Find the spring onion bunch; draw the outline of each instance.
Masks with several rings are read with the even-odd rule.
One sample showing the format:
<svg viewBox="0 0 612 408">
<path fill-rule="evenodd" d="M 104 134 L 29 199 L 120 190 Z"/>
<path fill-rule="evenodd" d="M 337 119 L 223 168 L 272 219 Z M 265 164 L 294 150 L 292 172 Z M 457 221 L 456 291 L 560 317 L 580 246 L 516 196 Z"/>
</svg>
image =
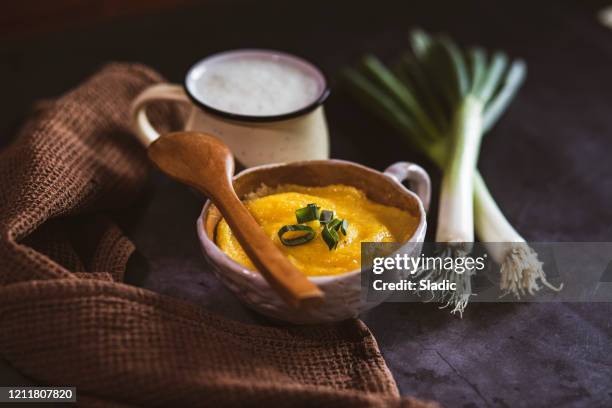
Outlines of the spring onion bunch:
<svg viewBox="0 0 612 408">
<path fill-rule="evenodd" d="M 440 257 L 462 257 L 471 251 L 474 238 L 474 229 L 494 260 L 501 265 L 501 290 L 519 297 L 526 293 L 532 294 L 541 288 L 537 281 L 553 289 L 557 289 L 548 283 L 537 255 L 511 225 L 498 207 L 476 167 L 482 137 L 498 120 L 512 100 L 525 79 L 526 65 L 522 60 L 510 61 L 503 52 L 488 53 L 481 48 L 461 49 L 449 38 L 442 36 L 431 36 L 418 29 L 411 34 L 411 51 L 401 56 L 391 70 L 373 55 L 365 56 L 359 67 L 346 69 L 343 74 L 349 89 L 363 104 L 398 130 L 413 145 L 432 160 L 443 171 L 436 242 L 446 243 Z M 456 283 L 456 291 L 440 293 L 439 300 L 453 307 L 453 312 L 462 313 L 470 298 L 473 269 L 459 274 L 453 270 L 434 270 L 420 270 L 420 276 L 438 282 L 446 280 Z"/>
</svg>

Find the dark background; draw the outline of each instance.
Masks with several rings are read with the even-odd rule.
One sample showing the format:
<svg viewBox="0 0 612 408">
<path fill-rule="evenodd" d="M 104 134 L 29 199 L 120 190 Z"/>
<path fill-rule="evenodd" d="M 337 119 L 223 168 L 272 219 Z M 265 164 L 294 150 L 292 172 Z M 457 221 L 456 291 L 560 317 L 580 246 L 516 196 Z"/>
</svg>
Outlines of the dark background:
<svg viewBox="0 0 612 408">
<path fill-rule="evenodd" d="M 326 106 L 332 145 L 332 157 L 353 160 L 381 170 L 397 160 L 411 160 L 424 164 L 438 187 L 439 173 L 389 129 L 359 108 L 337 85 L 334 77 L 340 67 L 355 61 L 368 50 L 387 59 L 408 46 L 407 35 L 414 26 L 450 34 L 464 45 L 477 44 L 505 50 L 528 61 L 528 82 L 497 127 L 484 140 L 479 167 L 501 207 L 518 230 L 530 241 L 612 241 L 612 30 L 602 27 L 595 16 L 604 2 L 558 1 L 502 2 L 444 1 L 407 2 L 275 1 L 209 1 L 198 5 L 183 0 L 180 7 L 161 0 L 150 3 L 111 2 L 107 8 L 94 7 L 100 2 L 57 1 L 58 7 L 42 6 L 54 2 L 26 1 L 19 7 L 4 7 L 0 44 L 0 146 L 9 142 L 37 99 L 57 96 L 85 78 L 107 61 L 139 61 L 155 68 L 172 81 L 179 82 L 190 64 L 211 53 L 232 48 L 255 47 L 280 49 L 301 55 L 321 66 L 330 77 L 333 93 Z M 612 306 L 608 304 L 474 304 L 460 319 L 430 304 L 385 304 L 362 317 L 374 333 L 402 394 L 435 399 L 449 406 L 612 406 Z M 115 215 L 140 251 L 132 260 L 128 276 L 129 282 L 194 302 L 232 318 L 262 324 L 271 323 L 244 309 L 213 277 L 200 255 L 194 225 L 202 203 L 185 188 L 154 172 L 145 195 L 130 210 Z M 36 380 L 27 379 L 0 363 L 0 384 L 26 384 Z M 430 232 L 436 227 L 432 218 Z"/>
</svg>

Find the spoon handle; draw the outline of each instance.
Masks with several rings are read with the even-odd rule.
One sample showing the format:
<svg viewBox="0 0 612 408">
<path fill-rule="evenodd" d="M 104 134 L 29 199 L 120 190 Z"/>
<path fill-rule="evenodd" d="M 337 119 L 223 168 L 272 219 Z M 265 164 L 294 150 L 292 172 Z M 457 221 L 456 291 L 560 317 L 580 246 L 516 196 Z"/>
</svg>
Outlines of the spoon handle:
<svg viewBox="0 0 612 408">
<path fill-rule="evenodd" d="M 232 190 L 225 189 L 217 193 L 222 197 L 213 197 L 213 201 L 220 211 L 244 250 L 258 270 L 284 300 L 296 307 L 308 306 L 317 303 L 323 298 L 323 294 L 318 287 L 307 279 L 288 259 L 267 235 L 248 210 Z"/>
</svg>

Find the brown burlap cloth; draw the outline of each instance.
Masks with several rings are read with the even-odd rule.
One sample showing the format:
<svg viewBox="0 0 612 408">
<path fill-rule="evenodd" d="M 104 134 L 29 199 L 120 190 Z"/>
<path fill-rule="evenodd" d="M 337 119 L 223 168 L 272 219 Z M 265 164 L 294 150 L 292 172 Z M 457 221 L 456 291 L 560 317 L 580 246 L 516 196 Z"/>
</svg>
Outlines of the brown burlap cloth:
<svg viewBox="0 0 612 408">
<path fill-rule="evenodd" d="M 145 181 L 148 166 L 144 152 L 128 129 L 128 106 L 135 95 L 149 84 L 162 80 L 154 71 L 139 65 L 110 64 L 77 88 L 50 103 L 25 125 L 13 144 L 0 153 L 0 356 L 16 369 L 40 385 L 76 385 L 80 405 L 125 406 L 235 406 L 265 404 L 280 406 L 431 406 L 416 399 L 401 397 L 370 332 L 358 319 L 328 326 L 275 328 L 247 325 L 220 318 L 188 303 L 121 283 L 127 260 L 135 247 L 103 213 L 128 206 Z M 163 106 L 157 109 L 158 123 L 178 127 L 179 113 Z"/>
</svg>

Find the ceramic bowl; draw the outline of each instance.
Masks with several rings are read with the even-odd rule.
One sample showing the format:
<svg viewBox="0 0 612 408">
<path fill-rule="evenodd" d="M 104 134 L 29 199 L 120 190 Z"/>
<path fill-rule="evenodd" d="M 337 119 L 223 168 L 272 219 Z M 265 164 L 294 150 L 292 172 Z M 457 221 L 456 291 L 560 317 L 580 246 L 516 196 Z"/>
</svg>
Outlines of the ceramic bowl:
<svg viewBox="0 0 612 408">
<path fill-rule="evenodd" d="M 430 196 L 430 181 L 426 172 L 418 165 L 406 162 L 399 162 L 389 167 L 383 173 L 355 163 L 339 160 L 317 160 L 265 165 L 247 169 L 235 176 L 233 183 L 238 196 L 242 197 L 259 189 L 264 185 L 271 188 L 286 184 L 296 184 L 314 186 L 341 184 L 353 186 L 365 192 L 370 200 L 407 211 L 418 217 L 418 225 L 413 234 L 397 251 L 413 256 L 420 255 L 426 230 L 426 211 Z M 368 301 L 361 294 L 361 269 L 339 275 L 309 277 L 323 292 L 325 296 L 323 303 L 307 310 L 297 310 L 288 305 L 279 297 L 258 272 L 250 270 L 232 260 L 215 243 L 216 227 L 222 216 L 209 200 L 204 206 L 197 223 L 197 230 L 203 252 L 220 280 L 246 305 L 258 312 L 275 319 L 298 324 L 308 324 L 332 322 L 354 317 L 380 303 L 381 299 L 374 302 Z M 402 185 L 407 180 L 415 192 L 409 190 Z"/>
</svg>

